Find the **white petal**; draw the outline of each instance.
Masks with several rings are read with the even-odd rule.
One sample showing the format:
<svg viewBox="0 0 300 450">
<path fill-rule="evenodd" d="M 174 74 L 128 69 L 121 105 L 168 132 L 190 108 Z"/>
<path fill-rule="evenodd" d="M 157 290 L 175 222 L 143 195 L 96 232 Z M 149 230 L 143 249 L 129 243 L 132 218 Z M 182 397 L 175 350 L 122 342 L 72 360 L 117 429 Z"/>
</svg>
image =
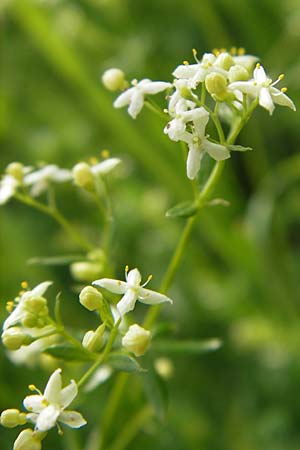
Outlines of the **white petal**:
<svg viewBox="0 0 300 450">
<path fill-rule="evenodd" d="M 205 129 L 207 124 L 209 120 L 209 113 L 203 108 L 196 108 L 198 109 L 194 110 L 193 119 L 194 124 L 197 135 L 201 138 L 203 138 L 205 134 Z"/>
<path fill-rule="evenodd" d="M 60 394 L 62 386 L 61 371 L 61 369 L 56 369 L 50 377 L 47 384 L 44 392 L 44 396 L 49 402 L 50 403 L 58 403 L 59 405 L 60 398 Z"/>
<path fill-rule="evenodd" d="M 47 281 L 43 282 L 34 287 L 31 291 L 28 292 L 32 298 L 44 296 L 42 295 L 45 293 L 49 286 L 53 284 L 53 282 L 51 281 Z"/>
<path fill-rule="evenodd" d="M 13 177 L 9 175 L 5 175 L 1 181 L 0 184 L 0 205 L 4 204 L 13 196 L 18 185 L 18 181 Z"/>
<path fill-rule="evenodd" d="M 264 87 L 260 90 L 259 99 L 259 104 L 263 107 L 269 111 L 269 112 L 271 116 L 275 108 L 269 89 L 265 87 Z"/>
<path fill-rule="evenodd" d="M 203 156 L 203 152 L 199 148 L 192 145 L 190 145 L 187 160 L 187 175 L 189 179 L 194 179 L 200 169 L 201 161 Z"/>
<path fill-rule="evenodd" d="M 143 89 L 144 93 L 147 94 L 155 94 L 163 91 L 167 89 L 172 87 L 172 84 L 167 82 L 154 81 L 153 83 L 152 81 L 144 84 Z"/>
<path fill-rule="evenodd" d="M 79 428 L 85 425 L 86 425 L 86 421 L 80 413 L 76 411 L 63 411 L 59 416 L 58 420 L 63 423 L 73 428 Z"/>
<path fill-rule="evenodd" d="M 131 117 L 135 119 L 142 109 L 144 102 L 144 95 L 142 90 L 136 89 L 133 93 L 131 99 L 130 106 L 129 104 L 128 112 Z"/>
<path fill-rule="evenodd" d="M 70 170 L 64 169 L 59 169 L 55 172 L 54 172 L 52 177 L 50 178 L 54 181 L 59 182 L 69 181 L 68 180 L 72 179 L 72 173 Z"/>
<path fill-rule="evenodd" d="M 123 281 L 112 279 L 104 278 L 94 281 L 92 284 L 106 289 L 111 292 L 117 294 L 124 294 L 126 291 L 127 287 L 127 283 Z"/>
<path fill-rule="evenodd" d="M 279 90 L 273 87 L 271 87 L 270 91 L 273 101 L 277 104 L 288 107 L 295 111 L 296 109 L 295 105 L 291 99 L 285 94 Z"/>
<path fill-rule="evenodd" d="M 137 301 L 138 295 L 134 290 L 130 289 L 125 293 L 125 294 L 117 305 L 117 308 L 119 312 L 121 317 L 123 316 L 130 311 L 134 309 L 136 301 Z"/>
<path fill-rule="evenodd" d="M 116 108 L 121 108 L 127 105 L 131 102 L 131 98 L 134 92 L 135 88 L 130 88 L 124 92 L 119 96 L 117 98 L 112 105 Z"/>
<path fill-rule="evenodd" d="M 139 299 L 141 303 L 152 305 L 159 304 L 165 302 L 173 303 L 173 301 L 165 295 L 148 289 L 143 288 L 139 288 Z"/>
<path fill-rule="evenodd" d="M 50 405 L 44 409 L 39 415 L 37 419 L 36 426 L 37 429 L 41 431 L 46 431 L 50 429 L 55 426 L 57 420 L 59 415 L 60 415 L 60 408 L 54 405 Z"/>
<path fill-rule="evenodd" d="M 43 193 L 47 188 L 49 183 L 48 180 L 44 179 L 41 180 L 32 185 L 32 187 L 30 191 L 30 195 L 33 197 L 36 197 Z"/>
<path fill-rule="evenodd" d="M 130 270 L 127 276 L 127 282 L 128 286 L 133 287 L 139 287 L 139 286 L 141 282 L 141 275 L 138 269 L 136 268 L 131 270 Z"/>
<path fill-rule="evenodd" d="M 242 81 L 234 82 L 229 84 L 228 88 L 234 91 L 237 90 L 242 92 L 243 93 L 248 94 L 253 96 L 257 96 L 259 92 L 260 88 L 254 84 L 253 80 L 249 80 L 251 81 Z"/>
<path fill-rule="evenodd" d="M 21 321 L 23 316 L 24 312 L 22 305 L 22 303 L 19 303 L 17 306 L 3 323 L 3 330 L 5 330 L 10 327 L 16 324 Z"/>
<path fill-rule="evenodd" d="M 252 69 L 253 65 L 260 59 L 255 56 L 251 55 L 240 55 L 242 56 L 237 56 L 233 57 L 235 64 L 240 65 L 246 68 L 248 71 Z"/>
<path fill-rule="evenodd" d="M 264 69 L 261 65 L 258 65 L 254 70 L 253 75 L 255 80 L 258 84 L 262 84 L 266 82 L 268 79 Z"/>
<path fill-rule="evenodd" d="M 40 413 L 47 406 L 47 402 L 43 396 L 39 395 L 31 395 L 26 397 L 23 401 L 24 406 L 28 411 L 36 413 Z"/>
<path fill-rule="evenodd" d="M 182 135 L 185 131 L 186 127 L 186 125 L 184 121 L 180 119 L 174 119 L 168 123 L 164 129 L 164 133 L 168 135 L 170 139 L 176 142 L 177 142 L 181 139 Z"/>
<path fill-rule="evenodd" d="M 196 74 L 200 67 L 200 64 L 194 64 L 192 65 L 180 65 L 173 71 L 172 76 L 173 74 L 176 78 L 183 79 L 189 79 L 193 78 L 195 74 Z"/>
<path fill-rule="evenodd" d="M 26 414 L 26 419 L 30 421 L 35 424 L 36 424 L 37 418 L 38 418 L 38 414 L 34 413 L 30 413 Z"/>
<path fill-rule="evenodd" d="M 111 171 L 112 170 L 118 165 L 120 164 L 121 160 L 118 158 L 109 158 L 91 167 L 91 169 L 92 173 L 96 175 L 101 174 L 99 175 L 104 175 Z"/>
<path fill-rule="evenodd" d="M 224 160 L 230 158 L 230 153 L 226 147 L 222 145 L 213 143 L 209 141 L 206 138 L 205 142 L 204 147 L 207 152 L 211 157 L 217 161 Z"/>
<path fill-rule="evenodd" d="M 70 384 L 64 388 L 60 391 L 60 397 L 59 404 L 64 408 L 68 406 L 74 399 L 76 396 L 78 392 L 78 390 L 76 382 L 73 380 L 71 380 Z"/>
</svg>

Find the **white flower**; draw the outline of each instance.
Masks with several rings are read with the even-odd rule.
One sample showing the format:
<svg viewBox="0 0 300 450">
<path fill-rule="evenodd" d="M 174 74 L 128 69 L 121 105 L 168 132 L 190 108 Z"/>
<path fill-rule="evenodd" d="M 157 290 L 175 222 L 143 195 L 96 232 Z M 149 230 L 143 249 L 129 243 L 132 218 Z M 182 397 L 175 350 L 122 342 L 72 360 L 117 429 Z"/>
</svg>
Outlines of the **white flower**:
<svg viewBox="0 0 300 450">
<path fill-rule="evenodd" d="M 152 81 L 149 79 L 144 79 L 140 81 L 134 80 L 132 82 L 133 87 L 130 88 L 124 92 L 115 100 L 114 105 L 115 108 L 120 108 L 129 105 L 128 112 L 131 116 L 135 119 L 140 112 L 143 106 L 144 102 L 144 97 L 149 94 L 153 95 L 172 87 L 171 83 L 156 81 Z"/>
<path fill-rule="evenodd" d="M 0 205 L 4 204 L 12 197 L 13 197 L 19 184 L 19 183 L 17 179 L 10 175 L 7 174 L 1 179 L 0 184 Z"/>
<path fill-rule="evenodd" d="M 231 83 L 228 87 L 234 91 L 237 90 L 243 93 L 248 94 L 254 97 L 258 98 L 259 104 L 261 106 L 269 111 L 270 115 L 273 113 L 275 107 L 274 103 L 288 107 L 295 111 L 296 110 L 295 106 L 293 102 L 288 96 L 284 94 L 285 89 L 281 90 L 274 87 L 278 82 L 282 80 L 283 76 L 279 76 L 279 78 L 274 82 L 269 78 L 267 76 L 263 67 L 258 63 L 254 70 L 253 75 L 253 79 L 248 81 L 239 81 Z"/>
<path fill-rule="evenodd" d="M 230 154 L 228 150 L 225 146 L 211 142 L 207 138 L 205 134 L 205 129 L 209 119 L 209 114 L 203 107 L 187 112 L 187 118 L 191 118 L 193 122 L 192 128 L 192 132 L 185 131 L 181 133 L 178 131 L 177 136 L 174 131 L 168 136 L 172 138 L 176 137 L 177 138 L 172 140 L 180 140 L 188 144 L 189 150 L 187 160 L 187 175 L 189 179 L 194 179 L 200 169 L 201 161 L 206 151 L 214 160 L 218 161 L 226 159 L 230 157 Z"/>
<path fill-rule="evenodd" d="M 43 394 L 37 395 L 31 395 L 26 397 L 23 402 L 25 408 L 30 412 L 26 417 L 35 424 L 37 430 L 45 432 L 54 427 L 57 421 L 65 424 L 73 428 L 79 428 L 86 424 L 86 421 L 79 412 L 66 410 L 66 408 L 75 398 L 78 392 L 77 385 L 74 380 L 71 380 L 70 384 L 63 389 L 62 386 L 61 369 L 57 369 L 50 377 Z"/>
<path fill-rule="evenodd" d="M 177 113 L 174 119 L 169 122 L 164 129 L 164 133 L 168 135 L 171 140 L 177 142 L 181 139 L 185 132 L 187 123 L 196 121 L 203 116 L 203 110 L 206 115 L 206 111 L 202 108 L 197 108 L 189 110 L 183 110 Z"/>
<path fill-rule="evenodd" d="M 148 289 L 143 288 L 150 281 L 151 277 L 141 286 L 141 275 L 138 269 L 136 268 L 128 272 L 126 267 L 126 282 L 118 280 L 105 278 L 94 281 L 93 284 L 106 289 L 116 294 L 124 294 L 122 298 L 117 305 L 118 312 L 122 316 L 134 309 L 137 300 L 145 304 L 153 305 L 168 302 L 172 303 L 171 299 L 164 295 Z"/>
<path fill-rule="evenodd" d="M 184 97 L 187 95 L 187 94 L 196 100 L 197 102 L 198 98 L 191 91 L 191 89 L 189 85 L 189 81 L 184 79 L 180 79 L 178 80 L 174 80 L 174 84 L 175 90 L 173 94 L 169 98 L 168 110 L 170 115 L 173 116 L 181 112 L 186 110 L 195 108 L 196 103 Z"/>
<path fill-rule="evenodd" d="M 13 310 L 9 316 L 5 321 L 3 325 L 3 330 L 5 330 L 9 327 L 16 325 L 17 323 L 21 321 L 26 313 L 25 302 L 27 299 L 31 299 L 38 298 L 42 297 L 48 288 L 52 283 L 51 281 L 46 281 L 39 284 L 34 288 L 30 291 L 26 291 L 21 297 L 18 301 L 16 306 Z"/>
<path fill-rule="evenodd" d="M 31 195 L 35 197 L 39 195 L 44 191 L 45 191 L 51 182 L 56 182 L 58 183 L 67 181 L 71 179 L 72 175 L 71 171 L 65 169 L 61 169 L 55 165 L 47 165 L 40 169 L 29 174 L 24 177 L 24 184 L 28 186 L 32 186 L 31 189 Z"/>
</svg>

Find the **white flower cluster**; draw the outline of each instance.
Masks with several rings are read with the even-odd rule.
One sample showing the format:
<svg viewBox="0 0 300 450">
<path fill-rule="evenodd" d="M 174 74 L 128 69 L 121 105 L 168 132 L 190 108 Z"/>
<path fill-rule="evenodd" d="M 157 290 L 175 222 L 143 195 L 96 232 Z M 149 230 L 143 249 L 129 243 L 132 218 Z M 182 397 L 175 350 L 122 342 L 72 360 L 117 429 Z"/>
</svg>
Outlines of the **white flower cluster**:
<svg viewBox="0 0 300 450">
<path fill-rule="evenodd" d="M 206 129 L 210 116 L 214 114 L 205 102 L 205 95 L 207 91 L 216 103 L 222 103 L 228 106 L 231 115 L 246 113 L 250 103 L 255 101 L 272 114 L 276 104 L 286 106 L 295 111 L 295 106 L 291 99 L 285 94 L 286 88 L 279 90 L 274 86 L 283 78 L 282 74 L 274 83 L 266 74 L 257 57 L 244 54 L 243 49 L 233 49 L 230 53 L 223 49 L 209 53 L 205 53 L 201 59 L 197 59 L 197 53 L 194 49 L 195 64 L 190 64 L 186 61 L 175 69 L 172 74 L 174 78 L 173 83 L 144 79 L 140 81 L 134 80 L 131 87 L 123 92 L 114 102 L 114 106 L 118 108 L 128 105 L 128 112 L 133 118 L 137 117 L 149 95 L 168 90 L 168 107 L 164 110 L 171 119 L 164 128 L 164 132 L 175 142 L 181 141 L 188 145 L 187 170 L 188 178 L 193 179 L 197 176 L 203 156 L 206 153 L 216 161 L 224 160 L 230 157 L 229 149 L 224 141 L 217 143 L 210 139 Z M 122 83 L 113 83 L 115 89 L 110 89 L 115 72 L 120 77 L 120 69 L 111 69 L 103 74 L 103 83 L 109 90 L 117 90 L 117 86 L 124 90 L 124 76 L 122 76 Z M 106 83 L 108 78 L 110 83 Z"/>
</svg>

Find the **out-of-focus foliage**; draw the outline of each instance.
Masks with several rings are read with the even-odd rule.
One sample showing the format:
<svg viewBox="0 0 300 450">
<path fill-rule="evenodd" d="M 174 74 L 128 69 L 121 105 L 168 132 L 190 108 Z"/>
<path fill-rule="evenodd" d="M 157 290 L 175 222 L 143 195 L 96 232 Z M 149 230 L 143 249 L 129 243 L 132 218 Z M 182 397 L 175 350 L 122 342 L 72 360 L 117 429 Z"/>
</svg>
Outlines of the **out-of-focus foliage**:
<svg viewBox="0 0 300 450">
<path fill-rule="evenodd" d="M 190 195 L 180 148 L 163 135 L 161 122 L 146 111 L 134 122 L 122 111 L 112 109 L 113 95 L 105 91 L 99 82 L 102 71 L 112 66 L 120 67 L 131 77 L 169 80 L 171 71 L 196 48 L 202 53 L 216 47 L 244 46 L 248 53 L 261 56 L 264 66 L 275 77 L 284 71 L 290 95 L 298 108 L 300 89 L 300 5 L 298 1 L 204 0 L 151 0 L 1 0 L 0 5 L 1 48 L 0 111 L 1 173 L 8 162 L 19 160 L 27 164 L 40 160 L 70 168 L 79 160 L 98 155 L 105 147 L 125 161 L 122 177 L 112 183 L 116 222 L 113 258 L 118 271 L 127 263 L 154 275 L 153 286 L 158 286 L 183 224 L 181 219 L 165 219 L 165 211 L 177 202 L 188 199 Z M 166 421 L 150 418 L 130 445 L 129 449 L 224 450 L 295 450 L 299 448 L 300 399 L 297 394 L 300 383 L 300 194 L 299 113 L 278 107 L 272 118 L 262 109 L 258 110 L 238 140 L 255 150 L 246 154 L 235 153 L 228 163 L 217 193 L 230 202 L 230 208 L 218 206 L 206 209 L 201 215 L 186 256 L 170 292 L 176 303 L 165 313 L 177 328 L 177 337 L 202 338 L 217 336 L 224 340 L 223 349 L 206 356 L 178 356 L 173 359 L 175 372 L 168 384 L 170 401 Z M 70 325 L 88 327 L 90 318 L 79 305 L 67 267 L 42 267 L 26 264 L 32 256 L 48 256 L 78 251 L 51 220 L 12 201 L 0 211 L 1 318 L 5 318 L 5 302 L 16 294 L 23 278 L 33 285 L 45 279 L 55 279 L 56 287 L 64 293 L 63 314 Z M 42 384 L 47 377 L 43 372 L 37 377 L 34 369 L 15 368 L 1 350 L 0 410 L 18 404 L 28 383 Z M 97 239 L 98 214 L 92 202 L 80 196 L 75 188 L 58 188 L 60 203 L 69 219 Z M 90 423 L 100 422 L 111 381 L 91 396 L 93 409 L 85 412 Z M 115 436 L 135 409 L 139 392 L 128 389 L 115 423 Z M 88 431 L 83 429 L 79 448 L 70 434 L 45 441 L 44 448 L 82 449 Z M 8 449 L 16 432 L 0 429 L 1 448 Z"/>
</svg>

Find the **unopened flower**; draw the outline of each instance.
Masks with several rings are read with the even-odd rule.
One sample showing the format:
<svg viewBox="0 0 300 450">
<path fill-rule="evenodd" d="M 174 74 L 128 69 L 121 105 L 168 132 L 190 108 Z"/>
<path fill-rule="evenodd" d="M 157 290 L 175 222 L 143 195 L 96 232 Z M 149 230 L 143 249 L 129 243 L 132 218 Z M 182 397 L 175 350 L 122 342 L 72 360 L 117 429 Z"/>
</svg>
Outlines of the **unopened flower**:
<svg viewBox="0 0 300 450">
<path fill-rule="evenodd" d="M 14 308 L 9 316 L 5 321 L 3 325 L 3 331 L 14 325 L 22 321 L 26 316 L 26 315 L 36 313 L 36 316 L 39 316 L 41 312 L 43 317 L 44 313 L 43 309 L 45 305 L 43 295 L 52 283 L 53 282 L 47 281 L 41 283 L 31 290 L 23 293 L 21 297 L 16 299 L 16 304 L 11 306 Z M 38 306 L 35 303 L 38 298 Z M 43 302 L 42 309 L 39 308 Z M 35 310 L 36 305 L 39 310 Z"/>
<path fill-rule="evenodd" d="M 25 412 L 23 413 L 16 409 L 8 409 L 6 410 L 5 410 L 1 413 L 0 422 L 2 426 L 9 428 L 13 428 L 20 425 L 24 425 L 27 421 Z"/>
<path fill-rule="evenodd" d="M 92 165 L 85 162 L 81 162 L 75 165 L 72 171 L 72 175 L 74 179 L 75 184 L 79 186 L 88 190 L 93 190 L 95 185 L 95 181 L 94 176 L 101 176 L 105 175 L 115 168 L 116 166 L 120 164 L 121 160 L 118 158 L 108 158 L 100 162 Z"/>
<path fill-rule="evenodd" d="M 82 343 L 83 347 L 92 352 L 96 352 L 100 350 L 103 345 L 103 336 L 106 327 L 104 323 L 103 323 L 94 331 L 95 330 L 90 330 L 86 332 L 83 338 Z"/>
<path fill-rule="evenodd" d="M 153 81 L 149 79 L 144 79 L 140 81 L 135 80 L 131 81 L 133 86 L 124 92 L 115 100 L 114 105 L 115 108 L 120 108 L 129 105 L 128 109 L 128 113 L 135 119 L 142 109 L 144 104 L 144 99 L 146 95 L 153 95 L 172 87 L 172 84 L 167 82 Z"/>
<path fill-rule="evenodd" d="M 55 426 L 56 422 L 61 422 L 73 428 L 79 428 L 86 424 L 86 421 L 79 412 L 66 410 L 66 409 L 76 396 L 78 392 L 77 385 L 74 380 L 71 380 L 70 384 L 63 389 L 62 386 L 61 369 L 57 369 L 50 377 L 43 394 L 37 395 L 31 395 L 26 397 L 23 402 L 24 406 L 29 412 L 26 417 L 33 422 L 37 430 L 42 431 L 47 431 Z"/>
<path fill-rule="evenodd" d="M 42 446 L 41 441 L 44 437 L 43 434 L 33 430 L 29 428 L 22 431 L 21 432 L 14 443 L 14 445 L 13 450 L 41 450 Z"/>
<path fill-rule="evenodd" d="M 258 101 L 261 106 L 269 111 L 270 115 L 272 114 L 275 108 L 275 104 L 277 104 L 288 107 L 295 111 L 296 110 L 295 106 L 293 102 L 285 93 L 285 87 L 281 90 L 274 87 L 277 83 L 283 79 L 282 75 L 274 82 L 269 78 L 267 76 L 263 67 L 259 63 L 254 70 L 253 75 L 253 79 L 248 81 L 239 81 L 231 83 L 229 86 L 232 90 L 236 90 L 249 95 L 255 98 L 258 98 Z"/>
<path fill-rule="evenodd" d="M 133 353 L 138 357 L 144 355 L 148 349 L 150 344 L 151 338 L 151 332 L 136 324 L 130 326 L 126 334 L 122 339 L 122 344 L 124 348 Z"/>
<path fill-rule="evenodd" d="M 125 76 L 123 71 L 117 68 L 112 68 L 105 71 L 102 76 L 102 80 L 103 84 L 108 90 L 113 91 L 123 90 L 126 87 L 127 83 L 125 79 Z"/>
<path fill-rule="evenodd" d="M 1 336 L 2 342 L 3 344 L 8 350 L 13 351 L 19 350 L 21 346 L 31 344 L 32 340 L 29 335 L 28 335 L 23 331 L 21 327 L 9 327 L 8 329 L 4 330 Z"/>
<path fill-rule="evenodd" d="M 137 300 L 145 304 L 153 305 L 168 302 L 172 303 L 172 300 L 163 294 L 144 288 L 145 285 L 150 281 L 151 277 L 141 286 L 141 275 L 138 269 L 136 268 L 128 272 L 126 267 L 125 277 L 126 275 L 126 282 L 118 280 L 105 278 L 94 281 L 93 284 L 106 289 L 116 294 L 123 294 L 122 298 L 117 305 L 118 312 L 122 316 L 134 309 Z"/>
<path fill-rule="evenodd" d="M 75 280 L 82 282 L 89 282 L 98 277 L 102 275 L 103 269 L 103 264 L 97 263 L 99 262 L 89 261 L 79 261 L 71 264 L 70 269 L 71 274 Z"/>
<path fill-rule="evenodd" d="M 72 177 L 71 171 L 66 169 L 61 169 L 55 165 L 47 165 L 42 168 L 29 174 L 24 177 L 24 184 L 31 187 L 31 192 L 30 190 L 31 195 L 35 197 L 39 195 L 46 190 L 51 183 L 59 183 L 67 181 L 71 179 Z"/>
<path fill-rule="evenodd" d="M 95 288 L 91 286 L 85 286 L 81 291 L 79 296 L 79 300 L 82 305 L 90 311 L 92 311 L 99 310 L 103 304 L 103 297 L 101 293 Z"/>
</svg>

